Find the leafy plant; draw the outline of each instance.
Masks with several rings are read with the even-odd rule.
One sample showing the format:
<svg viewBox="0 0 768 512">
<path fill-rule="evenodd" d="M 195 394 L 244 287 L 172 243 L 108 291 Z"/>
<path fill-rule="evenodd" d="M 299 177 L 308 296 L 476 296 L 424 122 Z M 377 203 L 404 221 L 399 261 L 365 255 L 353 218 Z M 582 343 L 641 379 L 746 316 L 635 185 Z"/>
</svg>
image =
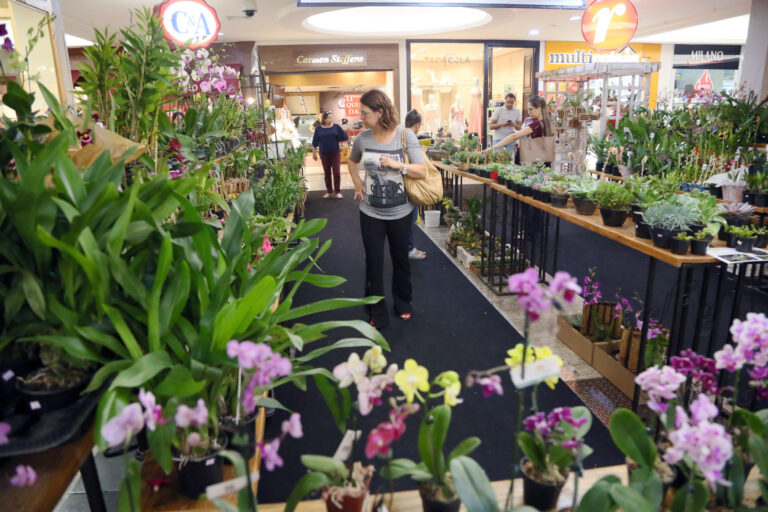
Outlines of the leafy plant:
<svg viewBox="0 0 768 512">
<path fill-rule="evenodd" d="M 118 79 L 114 72 L 118 61 L 118 55 L 116 43 L 116 34 L 110 34 L 108 27 L 102 32 L 95 28 L 93 45 L 84 48 L 83 53 L 86 60 L 80 69 L 81 75 L 80 88 L 75 92 L 82 97 L 83 101 L 90 102 L 92 109 L 102 121 L 110 125 L 114 125 L 114 105 L 112 101 L 112 91 L 118 87 Z"/>
<path fill-rule="evenodd" d="M 627 210 L 634 198 L 631 191 L 621 184 L 613 181 L 604 181 L 599 184 L 595 193 L 595 197 L 600 207 L 615 210 Z"/>
<path fill-rule="evenodd" d="M 697 220 L 697 215 L 696 211 L 684 206 L 671 201 L 660 201 L 649 206 L 644 213 L 644 221 L 654 228 L 673 229 L 685 229 L 691 224 Z"/>
<path fill-rule="evenodd" d="M 575 181 L 569 185 L 568 190 L 571 196 L 577 199 L 594 200 L 599 185 L 598 181 L 587 175 L 586 175 L 577 181 Z"/>
</svg>

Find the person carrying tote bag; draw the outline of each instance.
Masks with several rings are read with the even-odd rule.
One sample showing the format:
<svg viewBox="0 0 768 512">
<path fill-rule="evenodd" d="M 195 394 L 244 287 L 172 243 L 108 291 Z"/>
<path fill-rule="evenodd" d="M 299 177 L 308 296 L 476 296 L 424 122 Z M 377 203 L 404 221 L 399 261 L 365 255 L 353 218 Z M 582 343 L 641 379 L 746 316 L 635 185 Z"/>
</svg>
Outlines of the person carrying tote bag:
<svg viewBox="0 0 768 512">
<path fill-rule="evenodd" d="M 544 162 L 549 167 L 555 158 L 555 139 L 549 112 L 544 98 L 540 96 L 532 96 L 528 102 L 528 109 L 529 117 L 524 120 L 522 129 L 509 135 L 489 148 L 488 150 L 500 148 L 516 140 L 520 140 L 519 156 L 522 163 Z"/>
</svg>

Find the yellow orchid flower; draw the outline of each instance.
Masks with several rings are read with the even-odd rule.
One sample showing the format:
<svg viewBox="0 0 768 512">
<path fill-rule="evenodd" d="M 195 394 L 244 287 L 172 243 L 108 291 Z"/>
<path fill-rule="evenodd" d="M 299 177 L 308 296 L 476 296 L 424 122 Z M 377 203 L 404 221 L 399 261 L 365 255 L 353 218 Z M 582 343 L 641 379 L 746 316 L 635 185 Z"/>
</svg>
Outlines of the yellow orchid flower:
<svg viewBox="0 0 768 512">
<path fill-rule="evenodd" d="M 364 353 L 363 360 L 368 366 L 373 373 L 380 373 L 387 365 L 387 361 L 383 353 L 382 347 L 377 345 L 371 348 Z"/>
<path fill-rule="evenodd" d="M 536 347 L 528 346 L 526 360 L 526 364 L 531 363 L 537 360 L 549 357 L 553 357 L 557 360 L 558 366 L 562 367 L 563 363 L 562 359 L 553 353 L 550 347 Z M 505 362 L 510 368 L 514 368 L 522 363 L 523 344 L 521 343 L 506 352 L 510 357 L 506 358 Z M 559 379 L 558 377 L 552 377 L 544 381 L 547 386 L 554 389 Z"/>
<path fill-rule="evenodd" d="M 457 398 L 461 390 L 461 383 L 457 381 L 451 384 L 445 388 L 444 401 L 445 405 L 454 406 L 464 401 Z"/>
<path fill-rule="evenodd" d="M 430 388 L 428 371 L 425 367 L 419 366 L 417 362 L 412 359 L 405 360 L 404 368 L 396 373 L 394 379 L 395 383 L 405 395 L 408 403 L 412 404 L 416 391 L 428 392 Z"/>
</svg>

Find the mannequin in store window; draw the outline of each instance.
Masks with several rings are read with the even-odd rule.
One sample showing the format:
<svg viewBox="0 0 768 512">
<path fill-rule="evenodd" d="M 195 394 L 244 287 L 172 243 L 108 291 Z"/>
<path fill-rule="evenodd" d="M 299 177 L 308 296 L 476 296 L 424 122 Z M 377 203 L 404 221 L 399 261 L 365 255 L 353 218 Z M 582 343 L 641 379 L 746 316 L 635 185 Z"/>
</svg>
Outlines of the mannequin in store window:
<svg viewBox="0 0 768 512">
<path fill-rule="evenodd" d="M 424 106 L 424 121 L 428 132 L 433 136 L 438 133 L 440 126 L 441 116 L 439 104 L 435 103 L 435 98 L 434 94 L 430 94 L 428 104 Z"/>
<path fill-rule="evenodd" d="M 455 94 L 455 103 L 451 105 L 449 113 L 450 123 L 450 129 L 454 140 L 457 140 L 461 137 L 465 130 L 465 115 L 463 107 L 461 105 L 461 98 L 460 94 Z"/>
<path fill-rule="evenodd" d="M 474 77 L 473 82 L 473 86 L 470 91 L 470 103 L 468 115 L 468 131 L 479 135 L 481 142 L 483 134 L 481 133 L 482 125 L 483 111 L 482 113 L 483 95 L 480 85 L 480 81 L 478 77 Z"/>
</svg>

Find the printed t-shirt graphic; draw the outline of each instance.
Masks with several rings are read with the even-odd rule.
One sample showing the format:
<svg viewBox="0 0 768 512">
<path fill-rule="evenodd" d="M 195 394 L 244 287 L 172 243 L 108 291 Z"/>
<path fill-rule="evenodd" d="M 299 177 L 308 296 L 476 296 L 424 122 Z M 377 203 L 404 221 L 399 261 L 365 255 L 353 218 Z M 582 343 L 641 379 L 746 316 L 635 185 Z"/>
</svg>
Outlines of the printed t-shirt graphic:
<svg viewBox="0 0 768 512">
<path fill-rule="evenodd" d="M 365 149 L 360 163 L 366 171 L 365 180 L 365 188 L 366 200 L 371 207 L 378 208 L 388 208 L 403 205 L 407 200 L 403 176 L 400 170 L 380 166 L 380 156 L 387 156 L 397 162 L 404 162 L 403 149 L 395 150 L 383 150 Z"/>
</svg>

